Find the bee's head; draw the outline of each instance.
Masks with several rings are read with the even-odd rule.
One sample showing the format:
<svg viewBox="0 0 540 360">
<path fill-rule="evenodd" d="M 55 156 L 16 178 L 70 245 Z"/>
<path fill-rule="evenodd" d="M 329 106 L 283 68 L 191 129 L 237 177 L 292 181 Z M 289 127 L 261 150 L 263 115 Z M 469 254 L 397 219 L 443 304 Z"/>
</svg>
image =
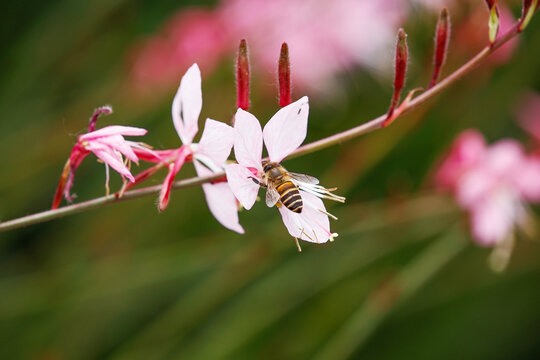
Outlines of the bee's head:
<svg viewBox="0 0 540 360">
<path fill-rule="evenodd" d="M 263 170 L 266 176 L 270 177 L 271 178 L 276 178 L 280 176 L 281 174 L 281 166 L 279 163 L 271 162 L 263 162 Z"/>
</svg>

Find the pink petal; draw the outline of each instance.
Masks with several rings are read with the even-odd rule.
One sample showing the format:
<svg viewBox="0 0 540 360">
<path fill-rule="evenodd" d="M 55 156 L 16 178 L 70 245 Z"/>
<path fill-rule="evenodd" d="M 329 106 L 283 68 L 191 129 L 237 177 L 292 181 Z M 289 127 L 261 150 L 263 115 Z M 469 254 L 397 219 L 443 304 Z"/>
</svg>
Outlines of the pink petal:
<svg viewBox="0 0 540 360">
<path fill-rule="evenodd" d="M 252 167 L 262 171 L 261 161 L 262 155 L 262 149 L 263 143 L 261 126 L 257 118 L 250 113 L 238 108 L 235 117 L 235 127 L 234 150 L 236 159 L 238 163 L 247 167 Z"/>
<path fill-rule="evenodd" d="M 169 167 L 169 171 L 165 178 L 163 183 L 161 189 L 158 202 L 158 207 L 160 211 L 164 211 L 168 205 L 170 198 L 170 192 L 176 175 L 181 169 L 184 163 L 186 158 L 190 153 L 189 147 L 183 147 L 179 148 L 177 157 L 173 165 Z"/>
<path fill-rule="evenodd" d="M 492 246 L 505 239 L 513 229 L 517 220 L 516 205 L 511 197 L 501 193 L 498 193 L 488 198 L 484 201 L 477 204 L 471 213 L 471 221 L 473 237 L 480 245 L 487 246 Z"/>
<path fill-rule="evenodd" d="M 279 110 L 267 123 L 263 131 L 264 141 L 271 161 L 275 162 L 279 162 L 302 144 L 307 134 L 307 127 L 309 108 L 308 98 L 305 96 L 297 101 Z"/>
<path fill-rule="evenodd" d="M 172 154 L 173 150 L 154 150 L 142 145 L 143 144 L 131 141 L 126 141 L 133 151 L 139 160 L 155 163 L 163 162 L 166 158 L 163 154 L 169 154 L 168 158 Z"/>
<path fill-rule="evenodd" d="M 490 147 L 486 153 L 486 165 L 490 170 L 493 176 L 499 176 L 509 178 L 520 166 L 527 159 L 522 146 L 518 141 L 506 139 L 497 142 Z"/>
<path fill-rule="evenodd" d="M 254 203 L 255 203 L 260 186 L 255 183 L 250 177 L 254 176 L 250 170 L 244 166 L 239 164 L 232 164 L 225 167 L 228 183 L 232 191 L 235 196 L 245 209 L 250 210 Z"/>
<path fill-rule="evenodd" d="M 245 231 L 239 223 L 237 201 L 228 184 L 224 182 L 213 184 L 203 184 L 202 186 L 209 209 L 215 218 L 225 227 L 233 231 L 243 234 Z M 195 160 L 194 163 L 198 176 L 202 176 L 210 175 L 213 173 Z"/>
<path fill-rule="evenodd" d="M 234 140 L 234 129 L 225 123 L 217 121 L 211 119 L 207 119 L 205 125 L 202 136 L 199 142 L 199 147 L 197 151 L 202 153 L 212 159 L 217 166 L 222 166 L 229 156 Z"/>
<path fill-rule="evenodd" d="M 125 126 L 120 126 L 114 125 L 112 126 L 108 126 L 92 132 L 84 134 L 79 137 L 79 141 L 89 141 L 94 139 L 116 135 L 131 136 L 142 136 L 147 133 L 147 129 Z"/>
<path fill-rule="evenodd" d="M 121 155 L 109 147 L 105 145 L 95 142 L 91 142 L 87 147 L 88 150 L 93 152 L 98 158 L 111 167 L 123 176 L 127 178 L 132 182 L 134 182 L 134 178 L 128 168 L 124 164 Z"/>
<path fill-rule="evenodd" d="M 491 193 L 499 182 L 486 167 L 479 167 L 465 173 L 457 182 L 456 191 L 457 198 L 460 205 L 468 209 L 474 206 L 485 198 L 491 196 Z"/>
<path fill-rule="evenodd" d="M 183 144 L 190 144 L 198 131 L 198 118 L 200 114 L 202 106 L 201 75 L 197 64 L 193 64 L 187 71 L 183 77 L 178 90 L 174 98 L 172 106 L 172 117 L 175 128 Z"/>
<path fill-rule="evenodd" d="M 482 134 L 475 130 L 466 130 L 459 135 L 454 142 L 448 154 L 437 171 L 434 178 L 436 184 L 441 188 L 451 190 L 456 186 L 458 180 L 465 170 L 472 168 L 483 158 L 486 151 L 486 144 Z"/>
<path fill-rule="evenodd" d="M 138 164 L 138 158 L 135 153 L 131 147 L 121 135 L 114 135 L 112 136 L 106 137 L 94 140 L 96 142 L 98 142 L 118 151 L 124 155 L 129 159 Z"/>
<path fill-rule="evenodd" d="M 514 184 L 519 191 L 522 197 L 529 201 L 536 202 L 540 202 L 540 159 L 531 157 L 523 162 L 517 170 L 516 170 L 514 178 Z"/>
<path fill-rule="evenodd" d="M 321 199 L 311 194 L 305 192 L 301 192 L 304 207 L 301 214 L 292 212 L 283 206 L 279 206 L 279 210 L 283 221 L 291 236 L 310 242 L 319 243 L 326 243 L 330 238 L 331 234 L 328 216 L 320 211 L 319 210 L 327 211 L 326 210 Z"/>
</svg>

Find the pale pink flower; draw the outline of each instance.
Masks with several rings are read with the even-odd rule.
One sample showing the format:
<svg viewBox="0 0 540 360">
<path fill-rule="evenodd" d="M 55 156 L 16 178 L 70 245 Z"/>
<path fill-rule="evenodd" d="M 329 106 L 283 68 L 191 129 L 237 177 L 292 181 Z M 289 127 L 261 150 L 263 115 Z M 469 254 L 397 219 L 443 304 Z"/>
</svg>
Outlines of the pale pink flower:
<svg viewBox="0 0 540 360">
<path fill-rule="evenodd" d="M 226 170 L 228 182 L 234 194 L 240 203 L 248 210 L 254 205 L 259 189 L 259 184 L 270 186 L 265 181 L 262 158 L 263 140 L 268 152 L 270 162 L 279 163 L 288 155 L 301 145 L 306 136 L 309 107 L 307 96 L 279 110 L 268 122 L 263 131 L 255 116 L 239 108 L 235 116 L 235 126 L 234 151 L 238 164 L 227 165 Z M 294 238 L 317 243 L 332 241 L 338 234 L 330 232 L 328 216 L 334 217 L 327 212 L 323 203 L 320 198 L 325 198 L 343 202 L 345 199 L 333 194 L 327 189 L 312 182 L 292 180 L 300 191 L 304 209 L 299 213 L 292 212 L 278 201 L 277 205 L 282 216 L 283 221 L 289 232 Z M 269 207 L 275 204 L 271 201 L 266 201 Z"/>
<path fill-rule="evenodd" d="M 75 172 L 85 157 L 92 153 L 105 164 L 106 170 L 106 187 L 108 193 L 109 173 L 109 165 L 122 176 L 133 182 L 134 178 L 125 162 L 123 156 L 130 161 L 138 163 L 138 158 L 135 153 L 134 148 L 142 147 L 137 143 L 125 140 L 123 136 L 142 136 L 146 134 L 147 130 L 140 128 L 124 126 L 108 126 L 97 130 L 95 130 L 79 136 L 77 142 L 74 146 L 65 167 L 56 192 L 52 207 L 53 209 L 58 207 L 61 201 L 63 195 L 68 201 L 72 201 L 73 197 L 70 193 L 74 178 Z M 99 114 L 108 114 L 113 111 L 109 106 L 97 109 L 90 122 L 89 129 L 95 129 L 95 123 Z"/>
<path fill-rule="evenodd" d="M 470 213 L 473 238 L 480 244 L 484 246 L 498 246 L 509 241 L 513 241 L 513 234 L 516 226 L 525 226 L 528 220 L 526 203 L 535 203 L 540 201 L 540 160 L 525 153 L 521 144 L 513 140 L 503 140 L 487 147 L 481 134 L 473 130 L 469 130 L 457 138 L 449 154 L 436 175 L 437 184 L 442 187 L 453 191 L 459 204 Z"/>
<path fill-rule="evenodd" d="M 233 128 L 223 123 L 210 119 L 206 120 L 205 127 L 199 143 L 192 143 L 198 131 L 198 120 L 202 107 L 201 74 L 197 64 L 193 64 L 182 78 L 179 88 L 174 98 L 172 106 L 172 117 L 174 126 L 182 143 L 178 149 L 157 151 L 143 156 L 146 161 L 157 162 L 163 162 L 167 164 L 169 171 L 165 178 L 159 197 L 159 207 L 161 211 L 167 207 L 170 197 L 171 188 L 176 175 L 188 159 L 192 157 L 198 176 L 205 176 L 221 172 L 230 153 L 233 143 L 234 132 Z M 239 222 L 237 202 L 227 183 L 222 181 L 211 184 L 204 184 L 203 189 L 210 211 L 223 226 L 239 233 L 245 233 Z"/>
</svg>

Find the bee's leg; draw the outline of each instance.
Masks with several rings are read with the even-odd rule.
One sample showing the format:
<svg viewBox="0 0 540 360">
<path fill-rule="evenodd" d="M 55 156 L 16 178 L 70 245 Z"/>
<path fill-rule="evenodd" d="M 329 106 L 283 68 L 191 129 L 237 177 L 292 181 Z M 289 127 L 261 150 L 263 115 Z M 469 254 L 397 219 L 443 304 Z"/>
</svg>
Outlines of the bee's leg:
<svg viewBox="0 0 540 360">
<path fill-rule="evenodd" d="M 265 187 L 266 189 L 267 185 L 261 182 L 257 179 L 254 177 L 250 177 L 252 176 L 248 177 L 249 178 L 258 185 L 262 187 Z"/>
</svg>

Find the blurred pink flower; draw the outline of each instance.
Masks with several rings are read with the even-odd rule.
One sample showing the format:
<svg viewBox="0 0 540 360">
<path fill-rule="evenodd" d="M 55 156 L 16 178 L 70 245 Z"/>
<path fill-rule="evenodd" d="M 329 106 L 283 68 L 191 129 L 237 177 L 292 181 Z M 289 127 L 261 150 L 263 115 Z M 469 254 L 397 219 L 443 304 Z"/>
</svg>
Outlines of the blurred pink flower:
<svg viewBox="0 0 540 360">
<path fill-rule="evenodd" d="M 215 65 L 220 61 L 224 51 L 228 45 L 228 35 L 221 21 L 221 17 L 213 11 L 200 8 L 188 8 L 176 13 L 165 25 L 160 34 L 148 38 L 137 45 L 134 54 L 132 71 L 136 81 L 139 85 L 149 86 L 162 84 L 167 85 L 180 76 L 182 70 L 197 61 L 207 72 L 212 71 Z"/>
<path fill-rule="evenodd" d="M 528 219 L 526 203 L 531 202 L 540 202 L 540 160 L 525 153 L 521 144 L 513 140 L 503 140 L 487 147 L 481 134 L 473 130 L 468 130 L 457 138 L 435 177 L 437 183 L 440 187 L 453 191 L 459 204 L 465 209 L 469 211 L 473 237 L 480 244 L 484 246 L 495 246 L 513 237 L 514 227 L 519 226 L 525 226 Z"/>
<path fill-rule="evenodd" d="M 275 0 L 271 1 L 259 0 L 224 0 L 218 11 L 223 19 L 236 19 L 227 23 L 231 39 L 235 43 L 241 38 L 246 38 L 249 42 L 253 61 L 271 74 L 275 73 L 277 58 L 282 43 L 287 41 L 290 51 L 293 83 L 302 87 L 310 86 L 314 89 L 321 86 L 321 82 L 328 82 L 338 73 L 357 65 L 380 68 L 381 60 L 393 45 L 397 27 L 407 9 L 403 1 L 396 0 L 382 1 L 356 0 L 337 0 L 333 1 L 319 0 Z"/>
<path fill-rule="evenodd" d="M 162 211 L 167 207 L 170 197 L 170 191 L 176 175 L 189 158 L 193 160 L 198 176 L 205 176 L 222 171 L 231 150 L 233 143 L 234 132 L 233 128 L 223 123 L 210 119 L 206 120 L 205 127 L 199 143 L 192 143 L 198 131 L 198 120 L 202 107 L 201 74 L 197 64 L 193 64 L 183 76 L 178 90 L 174 98 L 172 106 L 172 116 L 174 126 L 182 143 L 178 149 L 148 152 L 143 149 L 138 152 L 145 161 L 166 163 L 169 169 L 162 186 L 159 199 L 159 207 Z M 203 189 L 210 211 L 223 226 L 239 233 L 244 233 L 244 230 L 239 223 L 237 202 L 227 182 L 217 182 L 213 184 L 204 184 Z"/>
<path fill-rule="evenodd" d="M 58 207 L 63 195 L 69 202 L 73 201 L 73 196 L 69 193 L 73 184 L 75 172 L 85 157 L 92 153 L 106 165 L 106 187 L 108 191 L 109 175 L 109 166 L 118 172 L 122 177 L 126 177 L 133 182 L 134 178 L 124 160 L 122 155 L 131 161 L 138 163 L 138 158 L 133 149 L 143 147 L 137 143 L 125 140 L 123 136 L 142 136 L 148 133 L 146 129 L 124 126 L 108 126 L 101 129 L 89 132 L 78 137 L 78 141 L 73 148 L 68 161 L 67 161 L 56 192 L 52 207 L 53 209 Z M 113 110 L 109 107 L 103 107 L 96 110 L 95 114 L 92 116 L 89 128 L 94 130 L 97 117 L 101 114 L 110 114 Z"/>
<path fill-rule="evenodd" d="M 293 83 L 299 87 L 309 87 L 313 90 L 321 89 L 321 82 L 331 82 L 337 73 L 358 65 L 381 69 L 381 57 L 385 58 L 394 41 L 396 29 L 408 10 L 407 4 L 399 0 L 378 1 L 364 0 L 337 0 L 333 1 L 319 0 L 223 0 L 213 11 L 193 8 L 181 10 L 167 23 L 161 33 L 145 41 L 136 52 L 133 69 L 135 80 L 141 84 L 164 83 L 190 62 L 198 61 L 209 72 L 223 56 L 233 52 L 239 40 L 244 38 L 248 40 L 254 65 L 261 67 L 272 75 L 276 72 L 277 57 L 281 44 L 286 41 L 290 46 L 293 71 Z"/>
<path fill-rule="evenodd" d="M 228 182 L 234 194 L 240 203 L 248 210 L 252 207 L 256 199 L 260 186 L 272 186 L 266 182 L 262 161 L 263 139 L 268 151 L 270 162 L 279 163 L 302 143 L 306 136 L 309 109 L 308 98 L 304 97 L 299 100 L 279 110 L 268 122 L 263 131 L 257 118 L 248 112 L 238 108 L 235 118 L 235 126 L 234 151 L 238 164 L 227 165 L 226 170 Z M 267 206 L 274 206 L 276 202 L 285 225 L 292 237 L 310 242 L 321 243 L 332 241 L 338 234 L 330 232 L 329 215 L 320 197 L 344 202 L 344 198 L 334 195 L 327 189 L 317 184 L 318 180 L 301 174 L 307 181 L 292 180 L 299 190 L 302 200 L 303 207 L 299 213 L 289 210 L 279 202 L 279 198 L 267 197 Z"/>
</svg>

